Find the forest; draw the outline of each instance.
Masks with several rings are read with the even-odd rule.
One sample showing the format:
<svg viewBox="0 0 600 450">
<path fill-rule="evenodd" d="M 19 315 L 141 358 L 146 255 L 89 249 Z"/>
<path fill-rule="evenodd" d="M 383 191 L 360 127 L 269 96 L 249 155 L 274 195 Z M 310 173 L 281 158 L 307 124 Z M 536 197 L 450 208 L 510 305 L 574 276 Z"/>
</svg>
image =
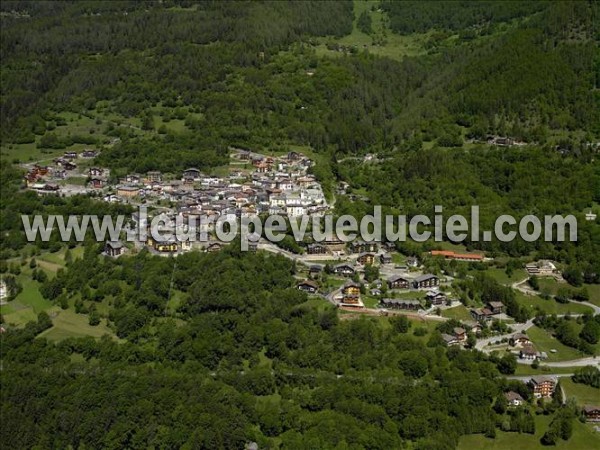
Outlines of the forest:
<svg viewBox="0 0 600 450">
<path fill-rule="evenodd" d="M 294 264 L 284 257 L 241 252 L 233 246 L 217 254 L 190 253 L 177 258 L 177 270 L 172 259 L 156 257 L 143 252 L 134 257 L 116 260 L 98 259 L 98 246 L 88 245 L 81 259 L 74 260 L 54 278 L 45 282 L 42 292 L 57 303 L 81 293 L 87 304 L 110 298 L 110 321 L 115 325 L 120 342 L 110 339 L 70 338 L 57 343 L 34 337 L 48 326 L 49 318 L 45 313 L 22 330 L 12 330 L 2 336 L 2 441 L 11 443 L 12 448 L 84 446 L 88 448 L 158 447 L 239 448 L 251 440 L 269 448 L 277 439 L 283 448 L 403 448 L 409 440 L 421 449 L 451 449 L 462 434 L 481 433 L 492 436 L 505 414 L 492 409 L 496 397 L 509 388 L 530 396 L 523 383 L 508 381 L 500 376 L 515 371 L 515 361 L 458 349 L 448 350 L 435 334 L 427 343 L 417 339 L 407 327 L 395 326 L 384 330 L 372 319 L 341 321 L 333 308 L 318 310 L 308 306 L 306 295 L 293 287 Z M 165 309 L 172 273 L 175 289 L 185 293 L 175 317 Z M 538 414 L 553 414 L 556 406 L 548 403 Z"/>
</svg>

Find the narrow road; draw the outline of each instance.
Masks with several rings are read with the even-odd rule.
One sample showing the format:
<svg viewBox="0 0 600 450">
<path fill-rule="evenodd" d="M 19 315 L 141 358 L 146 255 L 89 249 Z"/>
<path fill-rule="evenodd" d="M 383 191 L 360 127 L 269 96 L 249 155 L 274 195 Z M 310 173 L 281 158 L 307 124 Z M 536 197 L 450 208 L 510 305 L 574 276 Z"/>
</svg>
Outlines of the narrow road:
<svg viewBox="0 0 600 450">
<path fill-rule="evenodd" d="M 485 351 L 487 346 L 491 343 L 496 342 L 500 343 L 501 339 L 509 339 L 516 333 L 521 333 L 533 326 L 533 319 L 529 319 L 526 323 L 518 323 L 509 325 L 515 330 L 506 334 L 494 336 L 487 338 L 479 339 L 476 344 L 475 348 L 482 351 Z"/>
<path fill-rule="evenodd" d="M 506 379 L 512 380 L 516 380 L 526 382 L 530 380 L 533 376 L 538 376 L 536 375 L 523 375 L 515 376 L 517 375 L 512 375 L 510 376 L 506 376 Z M 539 375 L 541 376 L 546 376 L 550 377 L 563 378 L 570 377 L 574 375 L 573 373 L 560 374 L 548 373 L 549 374 L 544 373 Z"/>
</svg>

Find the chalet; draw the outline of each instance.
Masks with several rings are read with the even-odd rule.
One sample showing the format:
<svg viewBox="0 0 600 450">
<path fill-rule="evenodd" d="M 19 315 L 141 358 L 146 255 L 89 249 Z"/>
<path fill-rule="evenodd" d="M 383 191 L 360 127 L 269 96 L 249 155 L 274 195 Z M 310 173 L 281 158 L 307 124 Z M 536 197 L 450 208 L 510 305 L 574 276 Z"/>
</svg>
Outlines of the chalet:
<svg viewBox="0 0 600 450">
<path fill-rule="evenodd" d="M 311 243 L 313 244 L 308 244 L 307 249 L 307 254 L 327 254 L 328 252 L 327 248 L 325 245 L 318 243 Z"/>
<path fill-rule="evenodd" d="M 222 244 L 218 242 L 214 242 L 210 244 L 209 244 L 206 249 L 207 252 L 217 252 L 221 250 L 222 248 Z"/>
<path fill-rule="evenodd" d="M 531 345 L 526 345 L 520 350 L 519 354 L 519 358 L 523 360 L 528 360 L 532 361 L 536 359 L 537 359 L 538 354 L 534 347 Z"/>
<path fill-rule="evenodd" d="M 187 168 L 183 173 L 183 178 L 185 179 L 189 179 L 196 180 L 200 178 L 201 173 L 199 169 L 193 168 Z"/>
<path fill-rule="evenodd" d="M 419 259 L 416 257 L 411 256 L 406 259 L 406 265 L 409 267 L 417 268 L 420 264 Z"/>
<path fill-rule="evenodd" d="M 504 304 L 501 302 L 496 301 L 492 301 L 487 303 L 487 307 L 494 315 L 496 314 L 500 314 L 504 312 Z"/>
<path fill-rule="evenodd" d="M 590 210 L 589 212 L 585 214 L 585 220 L 588 221 L 595 221 L 597 217 L 597 215 Z"/>
<path fill-rule="evenodd" d="M 387 254 L 384 254 L 380 255 L 380 263 L 383 264 L 388 264 L 392 263 L 393 260 L 391 255 L 386 253 Z"/>
<path fill-rule="evenodd" d="M 587 422 L 600 422 L 600 407 L 596 406 L 589 405 L 585 405 L 583 408 L 583 413 L 585 418 Z"/>
<path fill-rule="evenodd" d="M 369 293 L 373 296 L 378 296 L 382 295 L 382 293 L 381 289 L 377 288 L 372 288 L 374 289 L 370 289 Z"/>
<path fill-rule="evenodd" d="M 99 177 L 103 176 L 104 173 L 104 169 L 95 167 L 93 167 L 89 169 L 88 174 L 91 177 Z"/>
<path fill-rule="evenodd" d="M 526 334 L 521 333 L 517 333 L 511 337 L 509 341 L 512 346 L 524 346 L 532 344 L 529 338 Z"/>
<path fill-rule="evenodd" d="M 298 283 L 297 286 L 298 289 L 308 293 L 316 293 L 318 289 L 318 285 L 314 282 L 310 280 L 305 280 Z"/>
<path fill-rule="evenodd" d="M 66 162 L 64 162 L 62 166 L 65 170 L 70 171 L 75 170 L 77 167 L 77 165 L 68 161 Z"/>
<path fill-rule="evenodd" d="M 482 329 L 481 325 L 476 321 L 463 321 L 463 327 L 469 332 L 476 334 L 481 333 Z"/>
<path fill-rule="evenodd" d="M 421 308 L 421 305 L 419 301 L 415 299 L 397 299 L 385 298 L 381 300 L 381 306 L 385 308 L 397 309 L 408 310 L 417 310 Z"/>
<path fill-rule="evenodd" d="M 499 146 L 506 147 L 514 145 L 514 141 L 512 138 L 506 137 L 496 137 L 492 140 L 492 144 L 495 145 Z"/>
<path fill-rule="evenodd" d="M 117 186 L 117 195 L 120 197 L 126 197 L 128 198 L 137 196 L 139 192 L 139 188 L 132 186 Z"/>
<path fill-rule="evenodd" d="M 367 252 L 359 254 L 359 255 L 357 259 L 357 262 L 363 265 L 366 265 L 373 264 L 375 259 L 375 254 Z"/>
<path fill-rule="evenodd" d="M 378 252 L 378 244 L 375 242 L 367 242 L 360 240 L 350 242 L 349 247 L 352 253 L 357 253 Z"/>
<path fill-rule="evenodd" d="M 360 292 L 361 284 L 349 281 L 342 288 L 342 298 L 340 302 L 342 306 L 357 306 L 364 307 L 360 299 Z"/>
<path fill-rule="evenodd" d="M 524 404 L 524 400 L 521 395 L 513 391 L 508 391 L 503 394 L 505 398 L 507 401 L 509 407 L 516 407 L 521 406 Z"/>
<path fill-rule="evenodd" d="M 453 330 L 453 334 L 456 339 L 460 342 L 462 343 L 462 342 L 466 341 L 467 337 L 465 328 L 460 327 L 455 327 Z"/>
<path fill-rule="evenodd" d="M 64 169 L 60 168 L 55 168 L 53 169 L 52 170 L 52 175 L 54 178 L 65 179 L 67 176 L 66 172 Z"/>
<path fill-rule="evenodd" d="M 431 290 L 427 292 L 426 297 L 427 302 L 435 306 L 444 304 L 447 300 L 447 295 L 442 292 L 440 292 L 436 290 Z"/>
<path fill-rule="evenodd" d="M 160 171 L 149 171 L 148 173 L 147 171 L 147 176 L 146 178 L 149 183 L 157 182 L 161 182 L 162 180 L 162 175 Z"/>
<path fill-rule="evenodd" d="M 123 243 L 119 241 L 107 241 L 105 245 L 104 252 L 107 256 L 113 257 L 117 257 L 121 255 L 125 252 L 126 249 Z"/>
<path fill-rule="evenodd" d="M 139 184 L 141 180 L 141 178 L 139 175 L 135 174 L 128 174 L 125 178 L 125 182 L 131 184 Z"/>
<path fill-rule="evenodd" d="M 104 187 L 104 180 L 103 180 L 99 178 L 92 178 L 89 182 L 90 187 L 94 188 L 95 189 L 100 189 Z"/>
<path fill-rule="evenodd" d="M 77 158 L 77 153 L 75 152 L 65 152 L 63 156 L 63 158 L 67 159 L 68 160 L 72 160 Z"/>
<path fill-rule="evenodd" d="M 360 290 L 361 286 L 360 283 L 357 283 L 352 281 L 348 281 L 343 285 L 342 290 L 342 294 L 345 296 L 356 296 L 360 295 Z"/>
<path fill-rule="evenodd" d="M 82 159 L 83 158 L 89 159 L 94 158 L 97 156 L 98 152 L 93 150 L 85 150 L 79 155 Z"/>
<path fill-rule="evenodd" d="M 532 387 L 534 396 L 537 398 L 547 398 L 551 397 L 556 387 L 556 381 L 554 378 L 547 376 L 535 376 L 537 377 L 532 377 L 528 384 Z"/>
<path fill-rule="evenodd" d="M 456 336 L 450 335 L 442 332 L 441 336 L 446 346 L 451 346 L 460 345 L 460 341 L 458 340 Z"/>
<path fill-rule="evenodd" d="M 487 308 L 478 308 L 476 309 L 472 309 L 471 308 L 470 313 L 474 320 L 479 321 L 484 321 L 491 320 L 493 315 L 493 313 Z"/>
<path fill-rule="evenodd" d="M 390 277 L 387 281 L 388 287 L 391 289 L 408 289 L 410 286 L 410 280 L 404 277 L 398 275 Z"/>
<path fill-rule="evenodd" d="M 179 246 L 177 242 L 174 238 L 160 241 L 153 239 L 151 234 L 149 234 L 146 243 L 146 245 L 150 246 L 153 250 L 159 253 L 176 253 Z"/>
<path fill-rule="evenodd" d="M 346 276 L 350 276 L 354 275 L 355 271 L 353 267 L 351 265 L 344 263 L 342 263 L 337 265 L 332 268 L 332 272 L 337 275 Z"/>
<path fill-rule="evenodd" d="M 425 274 L 418 277 L 413 280 L 413 287 L 416 289 L 427 289 L 439 286 L 439 278 L 432 274 Z"/>
</svg>

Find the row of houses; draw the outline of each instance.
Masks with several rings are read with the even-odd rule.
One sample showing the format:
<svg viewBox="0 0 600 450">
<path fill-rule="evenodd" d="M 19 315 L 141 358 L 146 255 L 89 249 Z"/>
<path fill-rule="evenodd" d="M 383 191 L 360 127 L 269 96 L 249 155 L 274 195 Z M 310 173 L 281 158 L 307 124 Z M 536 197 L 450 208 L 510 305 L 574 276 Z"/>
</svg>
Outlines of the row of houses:
<svg viewBox="0 0 600 450">
<path fill-rule="evenodd" d="M 387 279 L 387 284 L 389 289 L 430 289 L 439 287 L 440 279 L 436 275 L 430 274 L 424 274 L 415 278 L 410 278 L 403 275 L 395 275 Z"/>
</svg>

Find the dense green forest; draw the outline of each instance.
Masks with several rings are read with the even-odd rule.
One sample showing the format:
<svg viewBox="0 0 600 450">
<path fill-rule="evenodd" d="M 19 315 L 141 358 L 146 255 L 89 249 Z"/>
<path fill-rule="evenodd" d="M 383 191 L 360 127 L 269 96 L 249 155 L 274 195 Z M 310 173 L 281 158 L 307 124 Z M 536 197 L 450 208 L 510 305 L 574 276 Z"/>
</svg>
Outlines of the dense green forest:
<svg viewBox="0 0 600 450">
<path fill-rule="evenodd" d="M 443 204 L 445 217 L 480 205 L 482 229 L 488 229 L 499 214 L 575 214 L 579 220 L 579 242 L 465 242 L 466 250 L 482 250 L 521 270 L 524 260 L 551 259 L 563 265 L 566 280 L 577 288 L 600 284 L 600 230 L 597 221 L 583 221 L 583 214 L 600 203 L 600 166 L 597 159 L 600 134 L 600 63 L 597 1 L 508 1 L 371 2 L 357 14 L 357 1 L 9 1 L 0 2 L 0 85 L 1 129 L 0 274 L 15 291 L 28 288 L 15 281 L 21 270 L 30 270 L 41 300 L 63 311 L 72 309 L 96 328 L 101 321 L 112 335 L 54 340 L 42 337 L 54 320 L 45 312 L 23 327 L 9 327 L 0 334 L 1 442 L 9 448 L 160 448 L 237 449 L 254 440 L 262 448 L 303 449 L 455 449 L 464 434 L 534 433 L 538 416 L 549 418 L 543 444 L 570 439 L 578 408 L 557 397 L 544 405 L 508 411 L 502 393 L 512 389 L 528 400 L 531 394 L 522 382 L 505 379 L 517 367 L 514 357 L 446 347 L 441 336 L 461 324 L 454 319 L 426 329 L 404 319 L 347 318 L 321 298 L 310 298 L 294 286 L 300 273 L 294 262 L 281 256 L 240 252 L 236 243 L 215 254 L 192 252 L 173 258 L 154 257 L 145 251 L 114 260 L 101 257 L 102 244 L 69 242 L 64 266 L 48 275 L 31 257 L 64 250 L 55 233 L 49 242 L 26 243 L 20 214 L 130 214 L 131 206 L 101 202 L 91 196 L 43 197 L 22 188 L 23 164 L 49 160 L 65 151 L 89 146 L 102 151 L 93 164 L 110 168 L 112 178 L 156 169 L 179 178 L 182 169 L 216 170 L 229 162 L 229 147 L 239 147 L 267 153 L 299 149 L 316 160 L 311 170 L 330 194 L 341 181 L 349 183 L 347 194 L 335 197 L 335 214 L 365 215 L 377 204 L 393 214 L 428 214 Z M 514 290 L 471 266 L 462 267 L 453 289 L 470 302 L 501 301 L 514 321 L 523 323 L 538 311 L 519 302 Z M 555 333 L 559 342 L 592 354 L 597 343 L 598 320 L 587 315 L 577 320 L 545 316 L 535 320 L 540 329 Z M 402 255 L 420 255 L 434 246 L 409 242 L 396 246 Z M 405 42 L 412 52 L 401 58 L 377 54 Z M 505 136 L 520 145 L 500 147 L 487 142 Z M 591 375 L 581 372 L 575 379 L 591 385 Z"/>
<path fill-rule="evenodd" d="M 88 246 L 83 257 L 68 264 L 68 270 L 45 282 L 43 293 L 58 302 L 81 292 L 85 299 L 111 298 L 111 318 L 123 343 L 107 339 L 73 338 L 54 344 L 35 337 L 49 321 L 44 312 L 35 324 L 5 334 L 2 342 L 3 442 L 10 442 L 13 448 L 83 446 L 90 448 L 156 447 L 239 448 L 252 439 L 267 447 L 275 436 L 284 448 L 401 448 L 409 439 L 423 449 L 451 449 L 460 435 L 478 432 L 493 435 L 497 418 L 491 407 L 495 397 L 510 385 L 529 396 L 522 383 L 503 380 L 499 375 L 515 368 L 509 362 L 462 350 L 447 351 L 437 333 L 426 343 L 395 328 L 384 330 L 373 320 L 340 321 L 334 309 L 315 310 L 306 303 L 306 295 L 293 288 L 293 263 L 282 257 L 240 252 L 234 246 L 217 254 L 191 253 L 178 257 L 176 271 L 173 260 L 143 254 L 119 260 L 98 259 L 96 246 Z M 175 288 L 185 293 L 176 320 L 164 311 L 173 272 Z"/>
</svg>

